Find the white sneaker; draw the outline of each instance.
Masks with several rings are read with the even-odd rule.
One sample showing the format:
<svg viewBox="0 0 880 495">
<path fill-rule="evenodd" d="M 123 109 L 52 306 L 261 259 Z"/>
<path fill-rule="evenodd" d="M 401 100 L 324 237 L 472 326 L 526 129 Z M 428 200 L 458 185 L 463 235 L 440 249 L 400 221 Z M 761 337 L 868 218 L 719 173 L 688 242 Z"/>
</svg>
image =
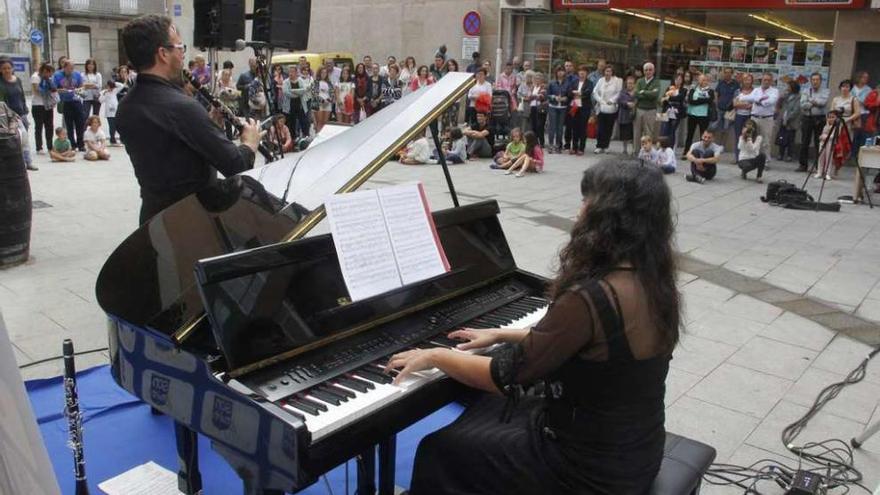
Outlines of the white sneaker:
<svg viewBox="0 0 880 495">
<path fill-rule="evenodd" d="M 604 151 L 600 148 L 595 148 L 594 150 L 594 154 L 600 154 Z"/>
</svg>

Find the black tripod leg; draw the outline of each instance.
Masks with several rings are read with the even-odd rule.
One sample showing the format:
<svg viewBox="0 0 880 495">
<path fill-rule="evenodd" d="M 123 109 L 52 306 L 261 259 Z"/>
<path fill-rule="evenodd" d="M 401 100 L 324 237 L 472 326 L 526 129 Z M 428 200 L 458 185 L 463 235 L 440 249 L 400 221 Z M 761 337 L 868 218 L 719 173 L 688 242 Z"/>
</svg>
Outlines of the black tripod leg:
<svg viewBox="0 0 880 495">
<path fill-rule="evenodd" d="M 438 160 L 442 167 L 449 191 L 451 195 L 454 207 L 458 207 L 459 203 L 452 179 L 449 171 L 444 152 L 442 150 L 439 134 L 437 121 L 436 119 L 429 124 L 431 133 L 432 133 L 434 144 L 438 152 Z"/>
<path fill-rule="evenodd" d="M 375 473 L 376 462 L 375 457 L 375 448 L 371 447 L 360 454 L 357 458 L 357 493 L 360 495 L 371 495 L 376 492 Z"/>
<path fill-rule="evenodd" d="M 202 481 L 198 465 L 198 434 L 179 422 L 174 423 L 179 464 L 180 468 L 178 472 L 178 489 L 186 495 L 194 495 L 201 492 L 202 488 Z"/>
<path fill-rule="evenodd" d="M 379 459 L 379 495 L 394 495 L 396 464 L 396 435 L 393 435 L 380 443 L 378 455 Z"/>
</svg>

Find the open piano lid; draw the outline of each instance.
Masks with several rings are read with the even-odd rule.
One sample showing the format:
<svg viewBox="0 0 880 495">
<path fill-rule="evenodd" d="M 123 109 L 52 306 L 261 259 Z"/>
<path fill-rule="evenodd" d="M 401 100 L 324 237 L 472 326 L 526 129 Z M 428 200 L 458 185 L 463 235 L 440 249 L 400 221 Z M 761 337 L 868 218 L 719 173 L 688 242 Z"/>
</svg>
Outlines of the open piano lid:
<svg viewBox="0 0 880 495">
<path fill-rule="evenodd" d="M 453 72 L 432 85 L 410 94 L 359 124 L 303 152 L 254 170 L 220 181 L 214 186 L 187 197 L 156 215 L 121 243 L 104 264 L 96 284 L 97 300 L 104 311 L 112 316 L 149 329 L 180 343 L 205 319 L 193 272 L 195 262 L 201 259 L 302 237 L 324 218 L 323 202 L 329 195 L 354 191 L 380 169 L 404 144 L 417 136 L 455 101 L 463 97 L 474 82 L 471 74 Z"/>
</svg>

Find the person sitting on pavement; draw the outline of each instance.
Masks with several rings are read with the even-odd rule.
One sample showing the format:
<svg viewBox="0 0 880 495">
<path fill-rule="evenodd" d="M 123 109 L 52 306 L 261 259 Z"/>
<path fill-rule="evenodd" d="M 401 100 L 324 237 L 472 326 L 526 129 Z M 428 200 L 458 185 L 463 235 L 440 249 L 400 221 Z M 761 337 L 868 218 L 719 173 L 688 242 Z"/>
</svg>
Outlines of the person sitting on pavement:
<svg viewBox="0 0 880 495">
<path fill-rule="evenodd" d="M 433 162 L 431 155 L 431 146 L 426 137 L 421 137 L 412 141 L 403 149 L 399 153 L 399 159 L 401 164 L 408 165 L 419 165 Z"/>
<path fill-rule="evenodd" d="M 450 144 L 449 148 L 446 152 L 445 156 L 447 163 L 454 164 L 464 164 L 467 157 L 467 142 L 461 129 L 457 127 L 452 127 L 449 131 L 449 140 Z"/>
<path fill-rule="evenodd" d="M 543 171 L 544 163 L 544 154 L 542 149 L 534 132 L 529 131 L 524 134 L 525 146 L 525 151 L 509 168 L 505 174 L 509 175 L 515 172 L 518 178 L 523 177 L 526 172 L 534 172 L 539 173 Z"/>
<path fill-rule="evenodd" d="M 691 173 L 685 177 L 688 182 L 696 182 L 701 184 L 715 177 L 717 170 L 717 166 L 723 147 L 713 142 L 713 134 L 707 130 L 702 135 L 700 141 L 692 145 L 686 155 L 686 159 L 691 163 Z"/>
<path fill-rule="evenodd" d="M 658 161 L 659 155 L 658 150 L 654 148 L 652 137 L 647 135 L 641 137 L 640 142 L 641 147 L 638 154 L 638 158 L 642 165 L 655 165 Z"/>
<path fill-rule="evenodd" d="M 86 150 L 84 157 L 88 161 L 109 160 L 110 154 L 107 148 L 107 141 L 106 136 L 101 129 L 101 124 L 100 117 L 96 115 L 92 115 L 87 120 L 87 128 L 83 135 L 83 139 L 85 144 Z"/>
<path fill-rule="evenodd" d="M 464 135 L 468 138 L 468 144 L 467 151 L 469 159 L 480 158 L 490 158 L 493 156 L 494 144 L 494 136 L 493 127 L 487 114 L 480 112 L 476 118 L 476 126 L 464 131 Z"/>
<path fill-rule="evenodd" d="M 658 139 L 658 150 L 656 164 L 661 171 L 665 174 L 671 174 L 676 172 L 677 164 L 677 159 L 674 148 L 671 145 L 672 138 L 668 136 L 663 136 Z"/>
<path fill-rule="evenodd" d="M 52 148 L 48 151 L 52 162 L 73 162 L 76 158 L 76 152 L 73 148 L 71 143 L 68 138 L 66 128 L 58 126 L 55 130 L 55 134 L 56 138 L 53 141 Z"/>
<path fill-rule="evenodd" d="M 511 139 L 504 151 L 498 153 L 495 158 L 494 162 L 490 164 L 490 168 L 495 169 L 507 169 L 522 155 L 525 150 L 525 144 L 523 141 L 522 132 L 520 128 L 515 128 L 511 130 Z"/>
<path fill-rule="evenodd" d="M 747 179 L 747 174 L 751 171 L 757 169 L 756 182 L 761 183 L 762 177 L 766 162 L 766 155 L 762 152 L 763 138 L 758 132 L 757 125 L 754 120 L 750 120 L 745 123 L 741 136 L 738 139 L 739 159 L 737 164 L 741 170 L 741 176 L 743 180 Z"/>
</svg>

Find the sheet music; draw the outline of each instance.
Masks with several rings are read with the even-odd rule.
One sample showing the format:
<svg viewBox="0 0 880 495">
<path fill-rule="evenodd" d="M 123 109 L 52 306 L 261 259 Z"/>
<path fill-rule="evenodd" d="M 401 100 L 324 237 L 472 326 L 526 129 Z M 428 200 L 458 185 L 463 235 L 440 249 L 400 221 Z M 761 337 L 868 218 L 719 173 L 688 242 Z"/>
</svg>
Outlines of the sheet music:
<svg viewBox="0 0 880 495">
<path fill-rule="evenodd" d="M 332 196 L 325 204 L 336 250 L 338 255 L 342 274 L 353 302 L 400 287 L 402 284 L 378 196 L 375 189 Z"/>
<path fill-rule="evenodd" d="M 150 461 L 99 484 L 98 488 L 108 495 L 177 495 L 182 494 L 178 489 L 176 473 L 164 468 Z"/>
<path fill-rule="evenodd" d="M 424 194 L 423 185 L 419 183 L 389 187 L 377 190 L 379 197 L 401 278 L 404 285 L 413 283 L 443 274 L 448 270 L 448 263 L 440 248 Z"/>
</svg>

